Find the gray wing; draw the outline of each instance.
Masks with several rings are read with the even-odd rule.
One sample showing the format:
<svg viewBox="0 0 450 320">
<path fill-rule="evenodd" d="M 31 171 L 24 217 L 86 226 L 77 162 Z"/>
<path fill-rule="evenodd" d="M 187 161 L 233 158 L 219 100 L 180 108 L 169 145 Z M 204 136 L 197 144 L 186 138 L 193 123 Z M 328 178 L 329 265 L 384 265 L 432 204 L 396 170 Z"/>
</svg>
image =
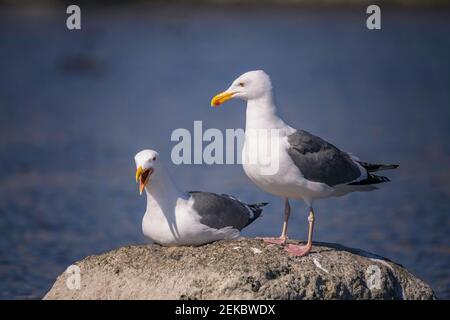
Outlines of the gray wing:
<svg viewBox="0 0 450 320">
<path fill-rule="evenodd" d="M 189 193 L 193 198 L 194 202 L 193 207 L 201 217 L 200 222 L 212 228 L 219 229 L 230 226 L 236 229 L 240 230 L 252 222 L 259 217 L 262 211 L 261 207 L 267 204 L 265 203 L 247 205 L 232 197 L 224 194 L 220 195 L 208 192 L 190 191 Z"/>
<path fill-rule="evenodd" d="M 324 183 L 330 186 L 352 182 L 362 174 L 359 168 L 347 153 L 343 152 L 333 145 L 320 138 L 302 130 L 297 130 L 296 132 L 288 136 L 288 141 L 290 145 L 288 150 L 288 154 L 307 180 Z"/>
</svg>

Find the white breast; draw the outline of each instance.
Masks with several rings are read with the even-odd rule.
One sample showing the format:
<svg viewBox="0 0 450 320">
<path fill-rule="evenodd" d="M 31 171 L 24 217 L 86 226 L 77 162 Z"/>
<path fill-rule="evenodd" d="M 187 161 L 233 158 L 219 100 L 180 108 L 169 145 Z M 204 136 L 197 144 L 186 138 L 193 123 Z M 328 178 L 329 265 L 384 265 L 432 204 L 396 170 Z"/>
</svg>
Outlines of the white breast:
<svg viewBox="0 0 450 320">
<path fill-rule="evenodd" d="M 244 144 L 242 157 L 244 170 L 248 177 L 259 187 L 265 191 L 279 196 L 297 199 L 302 199 L 308 201 L 326 193 L 327 194 L 332 191 L 329 187 L 321 183 L 310 182 L 304 178 L 302 173 L 293 162 L 287 151 L 289 147 L 286 136 L 281 134 L 279 135 L 271 136 L 267 139 L 257 139 L 253 136 L 247 136 Z"/>
</svg>

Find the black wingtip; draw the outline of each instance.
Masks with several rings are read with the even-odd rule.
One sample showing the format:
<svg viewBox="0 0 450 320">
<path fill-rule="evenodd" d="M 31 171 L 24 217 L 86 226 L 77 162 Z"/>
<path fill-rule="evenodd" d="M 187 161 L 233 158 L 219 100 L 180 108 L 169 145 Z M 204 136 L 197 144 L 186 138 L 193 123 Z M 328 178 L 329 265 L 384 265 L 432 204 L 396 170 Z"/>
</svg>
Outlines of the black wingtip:
<svg viewBox="0 0 450 320">
<path fill-rule="evenodd" d="M 397 164 L 375 164 L 366 162 L 358 161 L 357 162 L 369 172 L 375 172 L 385 170 L 389 170 L 398 168 L 400 166 Z"/>
<path fill-rule="evenodd" d="M 260 203 L 250 204 L 247 205 L 253 213 L 253 217 L 249 219 L 248 224 L 247 222 L 246 226 L 250 224 L 261 216 L 262 216 L 263 212 L 262 206 L 263 207 L 270 203 L 264 202 Z"/>
<path fill-rule="evenodd" d="M 268 202 L 262 202 L 260 203 L 253 204 L 258 207 L 263 207 L 269 204 Z"/>
<path fill-rule="evenodd" d="M 369 174 L 367 179 L 352 183 L 347 184 L 350 185 L 368 185 L 377 184 L 381 183 L 390 182 L 390 180 L 388 177 L 375 175 L 373 174 Z"/>
<path fill-rule="evenodd" d="M 252 208 L 256 209 L 261 208 L 269 204 L 268 202 L 263 202 L 259 203 L 247 204 L 250 208 Z"/>
</svg>

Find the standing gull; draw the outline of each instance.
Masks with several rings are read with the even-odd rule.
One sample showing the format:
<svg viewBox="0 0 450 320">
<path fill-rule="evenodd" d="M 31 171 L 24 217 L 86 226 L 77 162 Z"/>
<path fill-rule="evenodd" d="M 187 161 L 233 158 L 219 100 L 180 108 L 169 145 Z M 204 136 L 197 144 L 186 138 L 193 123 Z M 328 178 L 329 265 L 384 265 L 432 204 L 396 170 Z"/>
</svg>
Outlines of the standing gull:
<svg viewBox="0 0 450 320">
<path fill-rule="evenodd" d="M 251 204 L 246 204 L 228 195 L 197 191 L 183 192 L 178 189 L 168 174 L 160 160 L 158 152 L 151 150 L 143 150 L 136 154 L 135 158 L 136 170 L 136 181 L 139 185 L 140 195 L 145 190 L 147 197 L 147 207 L 142 223 L 143 234 L 158 244 L 169 246 L 186 245 L 199 245 L 223 239 L 234 239 L 239 237 L 240 231 L 259 217 L 262 212 L 262 207 L 267 203 Z"/>
<path fill-rule="evenodd" d="M 274 100 L 271 81 L 268 75 L 262 70 L 246 72 L 237 78 L 227 90 L 215 96 L 210 103 L 215 107 L 232 98 L 238 98 L 247 101 L 246 120 L 246 135 L 242 155 L 244 172 L 259 187 L 267 192 L 283 197 L 285 205 L 284 220 L 281 236 L 277 238 L 263 238 L 267 243 L 286 244 L 288 223 L 290 212 L 289 198 L 303 200 L 309 207 L 309 214 L 308 218 L 309 226 L 307 244 L 302 246 L 289 244 L 284 249 L 294 256 L 305 256 L 311 251 L 315 216 L 313 208 L 313 201 L 317 199 L 339 196 L 355 191 L 368 191 L 377 189 L 374 184 L 388 182 L 388 178 L 372 174 L 376 171 L 396 168 L 396 165 L 373 164 L 361 161 L 348 153 L 342 151 L 326 141 L 303 130 L 296 130 L 285 123 L 278 115 Z"/>
</svg>

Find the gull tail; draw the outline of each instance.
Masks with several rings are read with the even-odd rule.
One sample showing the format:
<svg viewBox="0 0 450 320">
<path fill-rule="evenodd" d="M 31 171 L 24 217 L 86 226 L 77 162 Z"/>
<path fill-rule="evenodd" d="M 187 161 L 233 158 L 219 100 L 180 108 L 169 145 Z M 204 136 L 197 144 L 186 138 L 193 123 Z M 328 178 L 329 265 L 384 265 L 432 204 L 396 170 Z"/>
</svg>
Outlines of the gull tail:
<svg viewBox="0 0 450 320">
<path fill-rule="evenodd" d="M 359 164 L 369 172 L 375 172 L 383 170 L 387 170 L 394 169 L 398 168 L 400 166 L 397 164 L 375 164 L 366 162 L 358 161 L 357 161 Z"/>
<path fill-rule="evenodd" d="M 390 180 L 389 178 L 383 176 L 379 176 L 372 174 L 368 173 L 368 175 L 366 179 L 348 184 L 349 185 L 369 185 L 387 182 L 391 181 Z"/>
<path fill-rule="evenodd" d="M 361 161 L 357 160 L 356 162 L 362 166 L 367 172 L 367 177 L 366 179 L 347 184 L 349 185 L 358 186 L 365 186 L 382 183 L 391 181 L 388 177 L 375 175 L 371 172 L 378 172 L 376 171 L 395 169 L 399 167 L 399 165 L 397 164 L 375 164 Z"/>
<path fill-rule="evenodd" d="M 254 216 L 250 218 L 248 223 L 246 224 L 248 225 L 262 215 L 262 214 L 263 209 L 261 208 L 269 204 L 266 202 L 261 202 L 263 203 L 247 204 L 247 207 L 252 211 L 253 215 Z"/>
</svg>

